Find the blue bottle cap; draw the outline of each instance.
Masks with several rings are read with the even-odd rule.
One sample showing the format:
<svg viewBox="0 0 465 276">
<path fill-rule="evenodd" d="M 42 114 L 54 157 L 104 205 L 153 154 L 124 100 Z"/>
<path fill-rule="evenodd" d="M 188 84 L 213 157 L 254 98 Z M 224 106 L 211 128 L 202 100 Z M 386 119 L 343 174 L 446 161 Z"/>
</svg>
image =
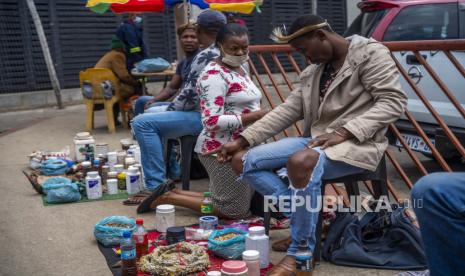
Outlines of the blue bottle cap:
<svg viewBox="0 0 465 276">
<path fill-rule="evenodd" d="M 101 162 L 97 159 L 94 159 L 93 164 L 94 166 L 98 166 L 100 163 Z"/>
<path fill-rule="evenodd" d="M 131 238 L 132 234 L 132 232 L 128 230 L 125 230 L 123 233 L 123 238 L 128 239 L 126 238 Z"/>
</svg>

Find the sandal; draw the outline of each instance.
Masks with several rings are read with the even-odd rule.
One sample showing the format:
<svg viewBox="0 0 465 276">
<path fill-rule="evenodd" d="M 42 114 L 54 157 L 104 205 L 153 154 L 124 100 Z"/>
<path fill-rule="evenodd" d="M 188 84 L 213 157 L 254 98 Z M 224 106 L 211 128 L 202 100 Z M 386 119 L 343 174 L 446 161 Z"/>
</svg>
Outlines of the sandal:
<svg viewBox="0 0 465 276">
<path fill-rule="evenodd" d="M 139 205 L 137 209 L 137 213 L 139 214 L 146 213 L 152 211 L 151 207 L 150 207 L 153 201 L 154 201 L 160 196 L 169 191 L 173 190 L 175 187 L 174 182 L 170 181 L 166 181 L 168 182 L 162 184 L 153 191 L 151 195 L 145 198 Z"/>
<path fill-rule="evenodd" d="M 36 192 L 40 194 L 44 194 L 42 187 L 37 181 L 37 178 L 34 179 L 34 178 L 23 170 L 22 172 L 27 178 L 31 184 L 33 188 Z"/>
</svg>

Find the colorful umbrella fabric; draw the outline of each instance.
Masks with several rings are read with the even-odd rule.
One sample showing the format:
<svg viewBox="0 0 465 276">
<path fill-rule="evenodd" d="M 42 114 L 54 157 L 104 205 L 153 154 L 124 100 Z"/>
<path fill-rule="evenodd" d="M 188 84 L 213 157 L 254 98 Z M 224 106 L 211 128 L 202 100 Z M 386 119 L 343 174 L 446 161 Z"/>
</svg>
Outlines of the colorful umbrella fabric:
<svg viewBox="0 0 465 276">
<path fill-rule="evenodd" d="M 165 4 L 171 7 L 184 2 L 184 0 L 88 0 L 87 5 L 92 11 L 99 13 L 104 13 L 109 9 L 115 13 L 125 13 L 158 12 L 163 12 Z M 234 12 L 248 14 L 252 13 L 256 7 L 258 10 L 263 1 L 263 0 L 187 0 L 187 2 L 196 5 L 203 10 L 208 8 L 225 12 Z"/>
</svg>

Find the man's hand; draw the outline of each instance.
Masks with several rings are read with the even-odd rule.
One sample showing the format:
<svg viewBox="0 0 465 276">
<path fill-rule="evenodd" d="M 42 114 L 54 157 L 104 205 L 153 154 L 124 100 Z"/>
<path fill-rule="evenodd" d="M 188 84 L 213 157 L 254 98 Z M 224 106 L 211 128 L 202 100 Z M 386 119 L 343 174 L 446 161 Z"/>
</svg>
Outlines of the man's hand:
<svg viewBox="0 0 465 276">
<path fill-rule="evenodd" d="M 145 103 L 144 108 L 144 109 L 148 109 L 152 104 L 156 102 L 156 99 L 154 98 L 152 99 L 151 99 Z"/>
<path fill-rule="evenodd" d="M 234 154 L 245 148 L 249 145 L 247 141 L 242 137 L 239 137 L 237 140 L 229 142 L 223 145 L 222 147 L 212 151 L 202 154 L 205 155 L 210 155 L 217 154 L 217 160 L 221 163 L 223 163 L 230 162 Z"/>
<path fill-rule="evenodd" d="M 321 146 L 322 150 L 327 148 L 341 143 L 353 137 L 352 133 L 343 128 L 340 128 L 335 131 L 334 132 L 321 135 L 311 140 L 307 147 L 311 148 Z"/>
</svg>

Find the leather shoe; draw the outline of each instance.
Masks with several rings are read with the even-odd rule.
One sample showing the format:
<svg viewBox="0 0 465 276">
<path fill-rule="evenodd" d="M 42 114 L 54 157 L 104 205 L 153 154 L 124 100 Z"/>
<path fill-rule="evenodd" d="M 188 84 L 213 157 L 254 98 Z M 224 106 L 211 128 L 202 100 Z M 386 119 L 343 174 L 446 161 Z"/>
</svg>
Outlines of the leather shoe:
<svg viewBox="0 0 465 276">
<path fill-rule="evenodd" d="M 296 265 L 295 258 L 291 256 L 286 256 L 275 266 L 266 274 L 269 276 L 295 276 L 296 274 Z"/>
<path fill-rule="evenodd" d="M 281 252 L 287 252 L 287 250 L 290 245 L 292 241 L 291 237 L 289 237 L 282 240 L 278 241 L 277 241 L 272 244 L 272 248 L 274 251 Z"/>
</svg>

